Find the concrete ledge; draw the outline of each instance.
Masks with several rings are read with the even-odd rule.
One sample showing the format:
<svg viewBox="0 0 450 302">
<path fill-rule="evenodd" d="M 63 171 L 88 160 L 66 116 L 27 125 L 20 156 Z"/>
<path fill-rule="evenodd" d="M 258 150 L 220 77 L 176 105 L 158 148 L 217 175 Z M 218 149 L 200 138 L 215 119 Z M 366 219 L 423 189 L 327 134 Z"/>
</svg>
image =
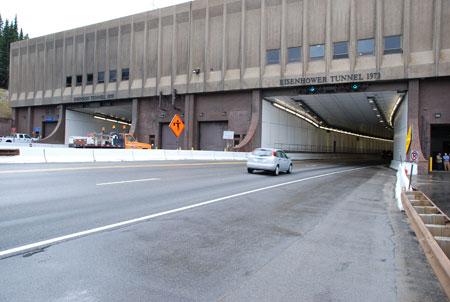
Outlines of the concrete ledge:
<svg viewBox="0 0 450 302">
<path fill-rule="evenodd" d="M 442 236 L 447 230 L 447 225 L 450 225 L 450 219 L 443 213 L 438 208 L 426 195 L 421 192 L 416 191 L 414 192 L 401 192 L 401 200 L 410 222 L 423 249 L 427 258 L 447 295 L 450 299 L 450 262 L 449 258 L 450 252 L 450 237 L 444 237 L 438 236 L 435 238 L 426 225 L 433 225 L 431 228 L 432 232 L 436 233 L 440 231 Z M 417 203 L 427 203 L 439 210 L 439 214 L 418 214 L 410 200 L 410 199 Z M 424 221 L 428 221 L 439 222 L 437 223 L 429 223 L 425 224 Z"/>
</svg>

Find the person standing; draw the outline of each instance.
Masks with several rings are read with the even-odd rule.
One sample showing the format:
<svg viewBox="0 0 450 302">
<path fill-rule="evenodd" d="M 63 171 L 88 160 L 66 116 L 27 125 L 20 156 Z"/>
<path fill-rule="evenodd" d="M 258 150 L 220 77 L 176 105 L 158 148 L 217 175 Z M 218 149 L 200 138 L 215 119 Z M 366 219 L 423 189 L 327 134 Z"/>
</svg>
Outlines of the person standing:
<svg viewBox="0 0 450 302">
<path fill-rule="evenodd" d="M 450 169 L 450 158 L 448 154 L 449 153 L 445 153 L 445 156 L 444 154 L 443 159 L 445 171 L 449 171 Z"/>
<path fill-rule="evenodd" d="M 443 164 L 442 165 L 443 161 L 441 153 L 439 153 L 436 155 L 436 159 L 437 169 L 438 171 L 442 170 Z"/>
</svg>

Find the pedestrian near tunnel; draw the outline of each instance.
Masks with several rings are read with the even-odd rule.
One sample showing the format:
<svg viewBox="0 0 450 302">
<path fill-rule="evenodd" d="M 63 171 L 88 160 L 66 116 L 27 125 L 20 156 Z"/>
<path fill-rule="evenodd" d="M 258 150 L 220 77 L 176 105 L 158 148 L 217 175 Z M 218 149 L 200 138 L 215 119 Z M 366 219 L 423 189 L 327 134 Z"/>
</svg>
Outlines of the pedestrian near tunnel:
<svg viewBox="0 0 450 302">
<path fill-rule="evenodd" d="M 443 159 L 441 153 L 439 153 L 436 155 L 436 159 L 437 169 L 438 171 L 442 170 L 443 166 Z"/>
<path fill-rule="evenodd" d="M 449 171 L 450 169 L 450 161 L 449 163 L 450 159 L 448 153 L 444 153 L 446 154 L 443 156 L 444 167 L 445 171 Z"/>
</svg>

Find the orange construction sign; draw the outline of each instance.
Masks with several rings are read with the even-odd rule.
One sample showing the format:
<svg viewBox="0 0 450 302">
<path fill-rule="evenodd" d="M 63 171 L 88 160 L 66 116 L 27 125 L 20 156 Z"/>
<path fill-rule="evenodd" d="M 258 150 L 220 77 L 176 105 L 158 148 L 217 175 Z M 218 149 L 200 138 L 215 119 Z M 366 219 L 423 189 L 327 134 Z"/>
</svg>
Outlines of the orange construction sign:
<svg viewBox="0 0 450 302">
<path fill-rule="evenodd" d="M 175 115 L 171 122 L 169 126 L 176 136 L 178 138 L 182 132 L 184 128 L 184 124 L 180 118 L 176 113 Z"/>
</svg>

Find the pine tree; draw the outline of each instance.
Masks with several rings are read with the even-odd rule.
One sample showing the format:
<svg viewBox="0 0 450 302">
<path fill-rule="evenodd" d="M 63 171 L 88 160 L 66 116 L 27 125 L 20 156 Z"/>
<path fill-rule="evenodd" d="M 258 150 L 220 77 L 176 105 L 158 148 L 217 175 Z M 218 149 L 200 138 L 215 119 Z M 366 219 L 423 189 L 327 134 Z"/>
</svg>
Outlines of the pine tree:
<svg viewBox="0 0 450 302">
<path fill-rule="evenodd" d="M 9 69 L 10 51 L 10 45 L 11 43 L 25 39 L 28 39 L 28 33 L 24 36 L 22 28 L 19 34 L 19 30 L 17 16 L 16 14 L 14 21 L 10 23 L 7 18 L 4 22 L 0 14 L 0 88 L 8 88 Z"/>
</svg>

